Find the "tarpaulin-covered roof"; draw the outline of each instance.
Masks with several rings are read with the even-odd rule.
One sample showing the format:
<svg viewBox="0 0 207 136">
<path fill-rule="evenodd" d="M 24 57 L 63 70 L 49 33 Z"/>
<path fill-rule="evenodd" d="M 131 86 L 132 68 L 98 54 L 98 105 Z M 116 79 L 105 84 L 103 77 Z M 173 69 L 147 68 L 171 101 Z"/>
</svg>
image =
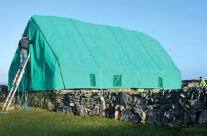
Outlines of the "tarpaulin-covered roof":
<svg viewBox="0 0 207 136">
<path fill-rule="evenodd" d="M 76 20 L 68 18 L 49 16 L 42 16 L 36 15 L 31 17 L 24 32 L 34 43 L 30 45 L 29 52 L 31 56 L 23 81 L 28 83 L 29 90 L 47 90 L 62 89 L 85 88 L 95 88 L 99 89 L 114 88 L 156 88 L 177 89 L 181 87 L 181 76 L 180 72 L 168 54 L 160 44 L 158 41 L 143 33 L 131 30 L 127 30 L 122 28 L 103 25 L 99 25 Z M 13 59 L 9 72 L 9 89 L 11 84 L 19 66 L 19 48 L 18 48 Z"/>
</svg>

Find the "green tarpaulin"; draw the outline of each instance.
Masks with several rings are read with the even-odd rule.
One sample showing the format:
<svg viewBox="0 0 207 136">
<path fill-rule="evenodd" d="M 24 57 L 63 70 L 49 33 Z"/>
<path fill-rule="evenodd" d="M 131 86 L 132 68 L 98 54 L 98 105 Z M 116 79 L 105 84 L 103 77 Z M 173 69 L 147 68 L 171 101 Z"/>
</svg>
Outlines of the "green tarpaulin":
<svg viewBox="0 0 207 136">
<path fill-rule="evenodd" d="M 131 30 L 127 30 L 122 28 L 103 25 L 99 25 L 76 20 L 67 18 L 48 16 L 38 16 L 36 15 L 31 17 L 24 32 L 34 43 L 30 45 L 29 51 L 31 56 L 23 81 L 25 87 L 29 87 L 29 90 L 46 90 L 63 89 L 86 88 L 96 88 L 100 89 L 115 88 L 156 88 L 177 89 L 181 87 L 181 76 L 180 72 L 168 54 L 160 44 L 158 41 L 143 33 Z M 19 48 L 18 48 L 13 59 L 9 72 L 9 89 L 19 66 Z"/>
</svg>

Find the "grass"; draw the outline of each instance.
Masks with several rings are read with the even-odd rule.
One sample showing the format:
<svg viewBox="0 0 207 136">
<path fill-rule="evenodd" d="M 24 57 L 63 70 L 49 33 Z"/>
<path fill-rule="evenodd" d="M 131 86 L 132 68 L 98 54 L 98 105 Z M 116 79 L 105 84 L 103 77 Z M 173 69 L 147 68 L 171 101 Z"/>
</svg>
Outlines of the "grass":
<svg viewBox="0 0 207 136">
<path fill-rule="evenodd" d="M 207 135 L 207 125 L 203 125 L 194 127 L 187 127 L 173 128 L 162 126 L 155 126 L 139 125 L 126 122 L 118 121 L 101 117 L 86 117 L 72 116 L 53 112 L 49 112 L 38 108 L 34 108 L 30 110 L 14 110 L 7 114 L 0 114 L 0 136 L 202 136 Z"/>
</svg>

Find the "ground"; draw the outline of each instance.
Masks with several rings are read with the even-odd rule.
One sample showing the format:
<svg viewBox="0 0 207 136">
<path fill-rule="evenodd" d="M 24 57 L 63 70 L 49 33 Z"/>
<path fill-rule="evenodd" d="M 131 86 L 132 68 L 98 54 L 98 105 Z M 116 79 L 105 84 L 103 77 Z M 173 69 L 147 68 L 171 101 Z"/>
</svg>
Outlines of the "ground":
<svg viewBox="0 0 207 136">
<path fill-rule="evenodd" d="M 86 117 L 74 116 L 46 111 L 41 109 L 35 108 L 30 109 L 32 110 L 13 110 L 8 114 L 0 114 L 0 136 L 70 136 L 68 135 L 75 136 L 117 136 L 136 136 L 134 135 L 145 136 L 182 136 L 186 135 L 191 136 L 202 136 L 207 135 L 207 125 L 198 126 L 194 127 L 187 127 L 173 128 L 162 126 L 153 126 L 134 124 L 126 122 L 118 121 L 101 117 Z"/>
</svg>

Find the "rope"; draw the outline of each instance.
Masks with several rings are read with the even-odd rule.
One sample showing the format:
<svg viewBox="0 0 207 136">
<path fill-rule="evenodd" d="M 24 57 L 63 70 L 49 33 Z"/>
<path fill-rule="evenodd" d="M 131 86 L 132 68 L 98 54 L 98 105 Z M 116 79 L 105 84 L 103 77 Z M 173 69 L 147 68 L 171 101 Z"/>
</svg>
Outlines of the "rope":
<svg viewBox="0 0 207 136">
<path fill-rule="evenodd" d="M 28 93 L 27 89 L 23 88 L 25 97 L 25 107 L 29 106 L 28 105 Z M 26 85 L 27 83 L 28 78 L 26 81 Z M 22 82 L 23 82 L 23 81 L 22 80 Z M 24 88 L 24 85 L 23 86 Z"/>
<path fill-rule="evenodd" d="M 17 105 L 20 105 L 20 101 L 19 94 L 19 86 L 17 91 L 18 91 L 17 101 Z"/>
<path fill-rule="evenodd" d="M 23 91 L 22 92 L 22 96 L 20 100 L 19 95 L 19 86 L 18 89 L 18 98 L 17 105 L 21 106 L 21 104 L 24 96 L 25 98 L 24 97 L 25 101 L 25 107 L 29 106 L 28 105 L 28 92 L 26 88 L 25 90 L 24 83 L 24 74 L 21 81 Z M 26 85 L 28 82 L 28 78 L 26 81 Z"/>
<path fill-rule="evenodd" d="M 23 92 L 24 92 L 24 84 L 23 79 L 24 81 L 24 76 L 23 74 L 22 80 L 21 80 Z M 21 103 L 23 96 L 24 93 L 22 93 L 22 97 L 20 102 L 19 105 L 21 105 L 22 101 Z"/>
<path fill-rule="evenodd" d="M 102 92 L 102 73 L 100 68 L 100 76 L 99 74 L 100 80 L 100 86 Z"/>
</svg>

